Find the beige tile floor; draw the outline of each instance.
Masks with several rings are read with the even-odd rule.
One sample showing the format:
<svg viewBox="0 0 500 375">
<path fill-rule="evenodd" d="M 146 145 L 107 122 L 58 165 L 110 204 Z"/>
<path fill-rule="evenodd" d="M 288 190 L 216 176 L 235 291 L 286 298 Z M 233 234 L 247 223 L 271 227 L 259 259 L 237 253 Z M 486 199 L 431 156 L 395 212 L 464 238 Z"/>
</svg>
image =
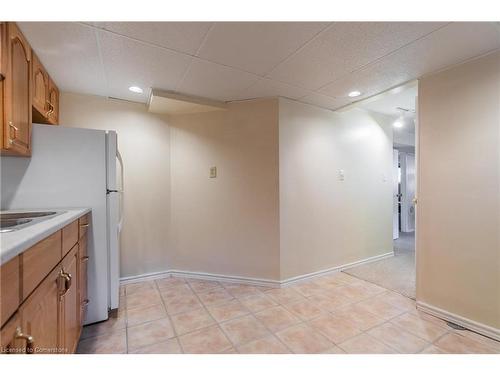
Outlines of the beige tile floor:
<svg viewBox="0 0 500 375">
<path fill-rule="evenodd" d="M 77 353 L 367 353 L 500 353 L 500 343 L 471 332 L 452 329 L 443 321 L 416 310 L 414 301 L 396 293 L 343 273 L 337 273 L 284 288 L 274 289 L 246 285 L 177 278 L 167 278 L 126 285 L 121 289 L 121 304 L 117 318 L 85 327 L 78 348 Z"/>
</svg>

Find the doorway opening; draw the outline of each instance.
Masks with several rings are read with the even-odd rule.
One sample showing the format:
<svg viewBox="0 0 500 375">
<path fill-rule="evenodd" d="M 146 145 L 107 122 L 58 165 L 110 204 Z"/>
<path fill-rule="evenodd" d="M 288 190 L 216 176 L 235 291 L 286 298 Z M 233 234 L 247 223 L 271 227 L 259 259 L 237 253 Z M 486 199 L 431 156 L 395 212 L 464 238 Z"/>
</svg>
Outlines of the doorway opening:
<svg viewBox="0 0 500 375">
<path fill-rule="evenodd" d="M 418 82 L 410 84 L 394 89 L 359 103 L 359 107 L 374 113 L 386 127 L 390 127 L 393 136 L 392 173 L 392 235 L 394 256 L 348 269 L 345 272 L 357 277 L 374 283 L 414 299 L 416 295 L 416 273 L 415 250 L 416 218 L 415 202 L 417 173 L 416 164 L 416 138 Z"/>
</svg>

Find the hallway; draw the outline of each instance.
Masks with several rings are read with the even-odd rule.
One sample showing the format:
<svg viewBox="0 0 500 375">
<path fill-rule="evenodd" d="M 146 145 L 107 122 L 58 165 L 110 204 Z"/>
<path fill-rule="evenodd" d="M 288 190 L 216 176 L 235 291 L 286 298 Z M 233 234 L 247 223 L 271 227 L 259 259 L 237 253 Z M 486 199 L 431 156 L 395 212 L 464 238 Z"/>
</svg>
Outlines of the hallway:
<svg viewBox="0 0 500 375">
<path fill-rule="evenodd" d="M 362 265 L 345 270 L 344 272 L 351 275 L 397 292 L 415 300 L 415 232 L 407 233 L 401 232 L 399 238 L 394 241 L 394 256 L 374 262 Z"/>
</svg>

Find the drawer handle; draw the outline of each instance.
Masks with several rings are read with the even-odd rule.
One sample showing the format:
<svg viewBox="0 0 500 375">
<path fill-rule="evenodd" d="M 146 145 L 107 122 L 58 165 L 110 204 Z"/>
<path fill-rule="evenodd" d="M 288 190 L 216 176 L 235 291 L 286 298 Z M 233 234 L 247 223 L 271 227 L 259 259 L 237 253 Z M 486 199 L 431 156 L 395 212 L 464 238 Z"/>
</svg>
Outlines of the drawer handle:
<svg viewBox="0 0 500 375">
<path fill-rule="evenodd" d="M 87 262 L 89 260 L 89 256 L 83 256 L 81 259 L 82 262 Z"/>
<path fill-rule="evenodd" d="M 20 327 L 17 327 L 15 337 L 15 339 L 22 339 L 26 341 L 26 353 L 29 354 L 33 354 L 34 352 L 34 340 L 33 336 L 29 335 L 23 333 Z"/>
<path fill-rule="evenodd" d="M 89 227 L 89 224 L 81 224 L 80 227 L 85 228 Z"/>
</svg>

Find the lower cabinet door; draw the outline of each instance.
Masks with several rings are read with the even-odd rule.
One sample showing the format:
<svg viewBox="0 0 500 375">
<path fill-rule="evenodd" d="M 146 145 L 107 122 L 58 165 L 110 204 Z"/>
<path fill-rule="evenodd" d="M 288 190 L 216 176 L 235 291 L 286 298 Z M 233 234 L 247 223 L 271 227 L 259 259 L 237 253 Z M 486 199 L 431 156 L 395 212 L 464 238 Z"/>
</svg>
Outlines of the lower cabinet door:
<svg viewBox="0 0 500 375">
<path fill-rule="evenodd" d="M 79 250 L 80 256 L 79 267 L 79 274 L 80 314 L 80 325 L 83 325 L 85 321 L 88 306 L 89 302 L 88 296 L 87 275 L 89 257 L 87 251 L 87 234 L 84 234 L 79 241 Z"/>
<path fill-rule="evenodd" d="M 75 353 L 78 342 L 80 331 L 80 305 L 78 289 L 78 276 L 77 272 L 78 264 L 78 245 L 77 243 L 62 261 L 62 268 L 64 283 L 62 295 L 63 333 L 63 347 L 64 353 Z"/>
<path fill-rule="evenodd" d="M 15 314 L 5 325 L 0 331 L 0 354 L 22 354 L 26 353 L 27 347 L 27 343 L 29 348 L 31 348 L 30 337 L 22 332 L 20 314 Z"/>
<path fill-rule="evenodd" d="M 60 345 L 59 341 L 60 331 L 60 299 L 59 284 L 60 270 L 57 266 L 42 282 L 21 306 L 19 312 L 22 323 L 22 334 L 31 336 L 32 340 L 32 350 L 28 350 L 28 352 L 32 351 L 32 354 L 45 354 L 60 353 Z"/>
</svg>

